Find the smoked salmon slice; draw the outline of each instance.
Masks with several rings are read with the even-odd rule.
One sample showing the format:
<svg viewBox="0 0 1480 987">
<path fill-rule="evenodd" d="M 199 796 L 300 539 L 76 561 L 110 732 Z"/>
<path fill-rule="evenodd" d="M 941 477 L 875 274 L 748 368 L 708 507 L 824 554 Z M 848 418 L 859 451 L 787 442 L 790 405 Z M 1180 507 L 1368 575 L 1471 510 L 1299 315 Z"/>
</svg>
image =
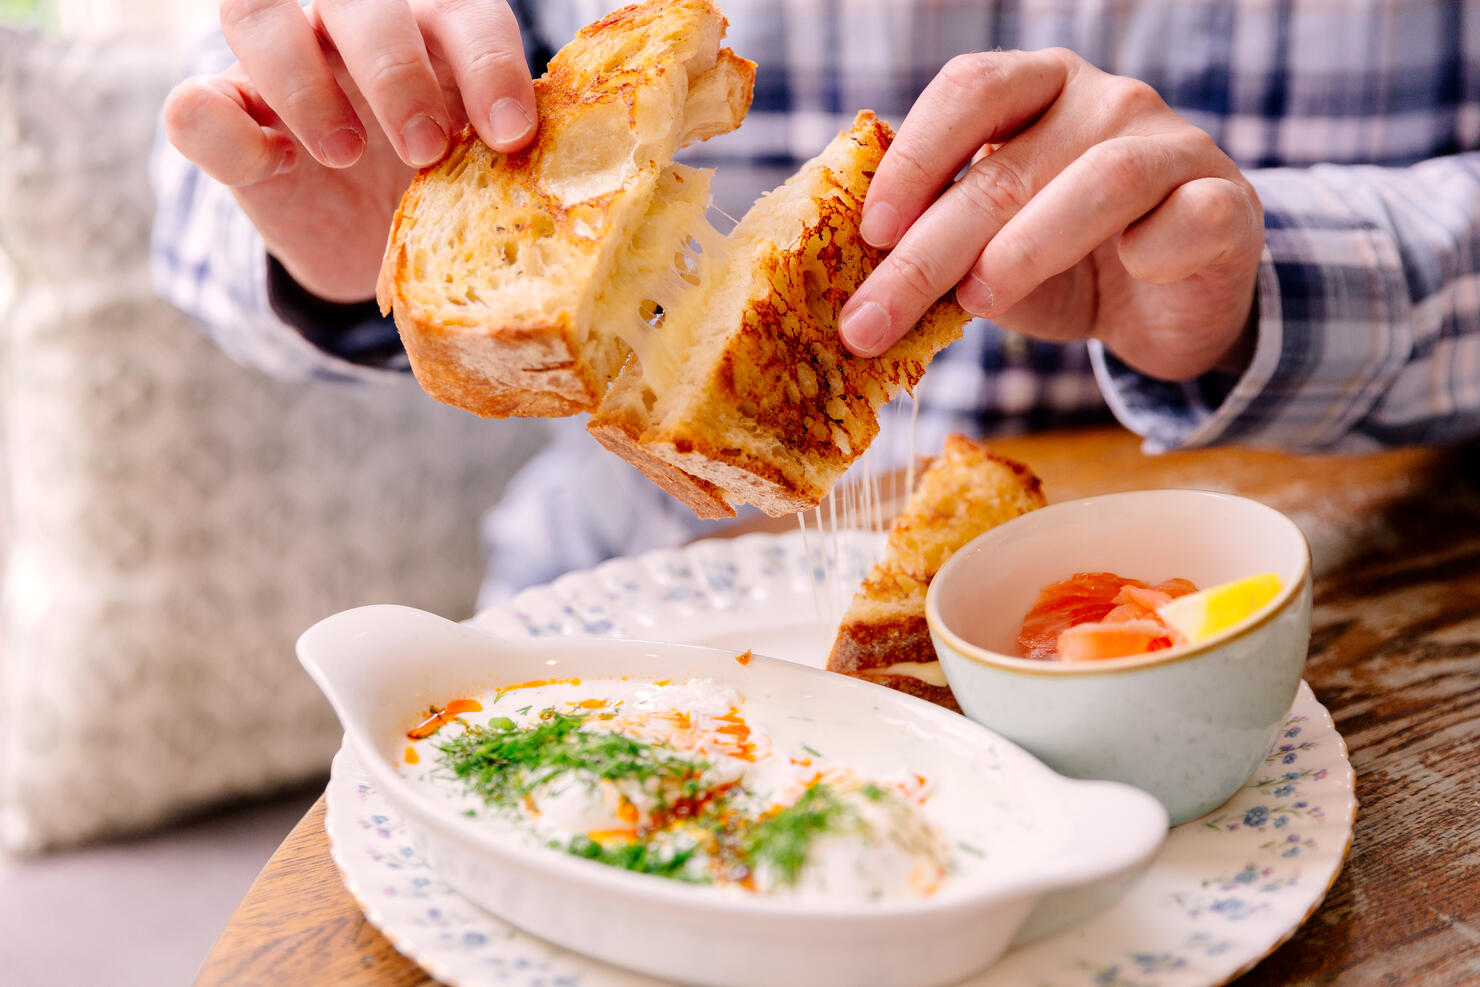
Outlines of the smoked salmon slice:
<svg viewBox="0 0 1480 987">
<path fill-rule="evenodd" d="M 1156 608 L 1177 597 L 1197 591 L 1189 580 L 1177 578 L 1152 586 L 1143 581 L 1105 572 L 1082 572 L 1044 588 L 1024 620 L 1017 642 L 1026 657 L 1043 660 L 1088 660 L 1137 654 L 1172 646 L 1172 634 L 1156 613 Z M 1066 644 L 1063 636 L 1073 628 L 1075 632 Z"/>
</svg>

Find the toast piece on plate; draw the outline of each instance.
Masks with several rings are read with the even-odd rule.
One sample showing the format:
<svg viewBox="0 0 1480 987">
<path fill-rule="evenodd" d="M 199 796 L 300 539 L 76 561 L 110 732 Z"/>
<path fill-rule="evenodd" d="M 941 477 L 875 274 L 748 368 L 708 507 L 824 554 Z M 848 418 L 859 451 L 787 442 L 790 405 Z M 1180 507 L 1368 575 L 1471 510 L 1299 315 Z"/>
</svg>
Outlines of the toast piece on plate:
<svg viewBox="0 0 1480 987">
<path fill-rule="evenodd" d="M 750 105 L 755 65 L 719 46 L 727 23 L 711 0 L 651 0 L 616 11 L 586 28 L 556 55 L 534 88 L 540 129 L 532 147 L 515 155 L 497 154 L 464 127 L 444 160 L 414 178 L 395 216 L 376 292 L 380 308 L 393 313 L 419 383 L 433 397 L 483 416 L 551 416 L 593 410 L 628 354 L 622 332 L 597 322 L 598 297 L 625 260 L 624 253 L 650 212 L 671 157 L 680 147 L 737 128 Z M 689 239 L 688 231 L 669 226 L 668 258 Z"/>
<path fill-rule="evenodd" d="M 878 358 L 857 358 L 844 348 L 836 332 L 840 308 L 884 256 L 859 236 L 863 200 L 874 172 L 893 136 L 887 124 L 863 110 L 852 125 L 778 189 L 762 197 L 723 242 L 691 245 L 693 290 L 675 296 L 618 377 L 588 426 L 595 437 L 705 517 L 732 516 L 734 503 L 749 502 L 775 517 L 815 507 L 879 432 L 878 411 L 896 393 L 914 388 L 934 354 L 959 336 L 968 317 L 951 296 L 937 302 L 902 340 Z"/>
<path fill-rule="evenodd" d="M 980 533 L 1045 504 L 1040 479 L 1025 465 L 993 452 L 984 445 L 958 434 L 946 438 L 942 453 L 921 473 L 906 505 L 891 525 L 884 557 L 874 565 L 844 615 L 827 663 L 827 669 L 872 681 L 958 710 L 933 648 L 925 618 L 925 597 L 930 581 L 951 555 Z"/>
</svg>

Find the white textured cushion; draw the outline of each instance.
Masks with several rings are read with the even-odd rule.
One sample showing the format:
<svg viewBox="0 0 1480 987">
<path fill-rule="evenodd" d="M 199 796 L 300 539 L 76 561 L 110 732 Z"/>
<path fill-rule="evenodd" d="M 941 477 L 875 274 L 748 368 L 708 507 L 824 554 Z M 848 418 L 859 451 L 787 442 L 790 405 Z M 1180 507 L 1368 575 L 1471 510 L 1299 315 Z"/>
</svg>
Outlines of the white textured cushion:
<svg viewBox="0 0 1480 987">
<path fill-rule="evenodd" d="M 66 44 L 0 28 L 0 249 L 9 261 L 14 298 L 0 313 L 0 419 L 3 423 L 4 593 L 0 608 L 0 842 L 13 849 L 43 849 L 148 826 L 213 801 L 268 790 L 323 773 L 340 734 L 330 712 L 295 660 L 292 642 L 310 623 L 339 609 L 371 602 L 404 602 L 455 617 L 471 613 L 480 575 L 475 522 L 544 434 L 535 424 L 483 422 L 435 404 L 407 381 L 404 387 L 276 383 L 232 364 L 149 290 L 146 241 L 152 208 L 145 167 L 155 119 L 177 59 L 144 39 Z"/>
</svg>

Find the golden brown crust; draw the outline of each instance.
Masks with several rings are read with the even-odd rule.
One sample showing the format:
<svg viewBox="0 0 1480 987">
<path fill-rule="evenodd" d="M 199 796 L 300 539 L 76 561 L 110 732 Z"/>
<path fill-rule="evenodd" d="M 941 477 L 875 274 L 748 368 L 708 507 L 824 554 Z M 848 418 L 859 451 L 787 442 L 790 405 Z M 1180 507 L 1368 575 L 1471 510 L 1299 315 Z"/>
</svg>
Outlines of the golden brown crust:
<svg viewBox="0 0 1480 987">
<path fill-rule="evenodd" d="M 559 417 L 586 411 L 590 385 L 567 351 L 555 350 L 564 336 L 557 326 L 532 331 L 522 350 L 527 354 L 534 350 L 546 351 L 545 362 L 533 361 L 536 369 L 529 369 L 527 359 L 522 366 L 507 367 L 500 361 L 489 362 L 490 373 L 477 373 L 464 355 L 468 342 L 467 334 L 451 332 L 439 321 L 418 321 L 413 314 L 399 314 L 396 320 L 413 372 L 425 392 L 434 399 L 484 417 Z M 533 373 L 541 375 L 537 387 L 519 379 Z M 513 341 L 507 338 L 499 341 L 498 347 L 507 347 Z"/>
<path fill-rule="evenodd" d="M 723 491 L 708 482 L 685 472 L 652 455 L 636 436 L 608 417 L 600 422 L 594 421 L 588 425 L 588 430 L 604 448 L 625 459 L 670 494 L 690 507 L 698 517 L 707 520 L 733 518 L 737 512 L 726 500 Z"/>
<path fill-rule="evenodd" d="M 948 686 L 940 686 L 909 676 L 869 673 L 864 673 L 856 677 L 926 700 L 958 713 L 961 709 Z"/>
<path fill-rule="evenodd" d="M 855 675 L 870 671 L 876 671 L 900 663 L 934 663 L 938 659 L 930 641 L 928 627 L 923 614 L 908 614 L 888 622 L 879 623 L 859 621 L 845 624 L 840 628 L 827 664 L 829 670 Z"/>
<path fill-rule="evenodd" d="M 936 663 L 938 658 L 931 640 L 924 607 L 928 584 L 951 555 L 980 533 L 1044 504 L 1041 481 L 1026 465 L 996 453 L 984 445 L 958 434 L 946 438 L 942 451 L 920 475 L 909 501 L 891 526 L 884 557 L 872 567 L 843 618 L 826 666 L 830 670 L 869 680 L 957 709 L 948 687 L 937 686 L 915 677 L 884 671 L 900 663 Z"/>
</svg>

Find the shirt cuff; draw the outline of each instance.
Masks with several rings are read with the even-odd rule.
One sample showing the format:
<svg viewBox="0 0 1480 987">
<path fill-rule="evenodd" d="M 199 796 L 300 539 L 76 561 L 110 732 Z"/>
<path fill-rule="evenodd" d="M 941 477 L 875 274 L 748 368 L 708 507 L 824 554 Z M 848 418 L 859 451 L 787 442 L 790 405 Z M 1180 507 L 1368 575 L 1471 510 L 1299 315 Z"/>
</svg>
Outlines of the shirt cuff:
<svg viewBox="0 0 1480 987">
<path fill-rule="evenodd" d="M 267 304 L 278 318 L 318 351 L 341 365 L 349 364 L 362 371 L 403 373 L 409 365 L 395 325 L 390 318 L 381 315 L 375 300 L 345 304 L 329 302 L 309 292 L 298 283 L 275 257 L 267 254 L 265 276 Z"/>
<path fill-rule="evenodd" d="M 1189 382 L 1171 383 L 1142 376 L 1096 344 L 1091 347 L 1092 364 L 1108 404 L 1122 424 L 1144 437 L 1147 452 L 1231 442 L 1296 450 L 1356 450 L 1379 444 L 1358 427 L 1411 356 L 1413 311 L 1402 259 L 1393 237 L 1366 217 L 1351 201 L 1361 195 L 1344 186 L 1333 169 L 1281 169 L 1252 174 L 1266 211 L 1266 245 L 1258 272 L 1257 343 L 1250 367 L 1230 385 L 1226 375 L 1210 374 Z"/>
<path fill-rule="evenodd" d="M 1191 381 L 1173 382 L 1150 377 L 1129 367 L 1097 341 L 1089 342 L 1090 364 L 1109 407 L 1119 422 L 1143 438 L 1143 452 L 1152 453 L 1216 444 L 1252 409 L 1269 385 L 1279 365 L 1284 333 L 1278 283 L 1270 253 L 1266 246 L 1258 277 L 1255 302 L 1256 346 L 1249 365 L 1240 376 L 1214 370 Z"/>
</svg>

